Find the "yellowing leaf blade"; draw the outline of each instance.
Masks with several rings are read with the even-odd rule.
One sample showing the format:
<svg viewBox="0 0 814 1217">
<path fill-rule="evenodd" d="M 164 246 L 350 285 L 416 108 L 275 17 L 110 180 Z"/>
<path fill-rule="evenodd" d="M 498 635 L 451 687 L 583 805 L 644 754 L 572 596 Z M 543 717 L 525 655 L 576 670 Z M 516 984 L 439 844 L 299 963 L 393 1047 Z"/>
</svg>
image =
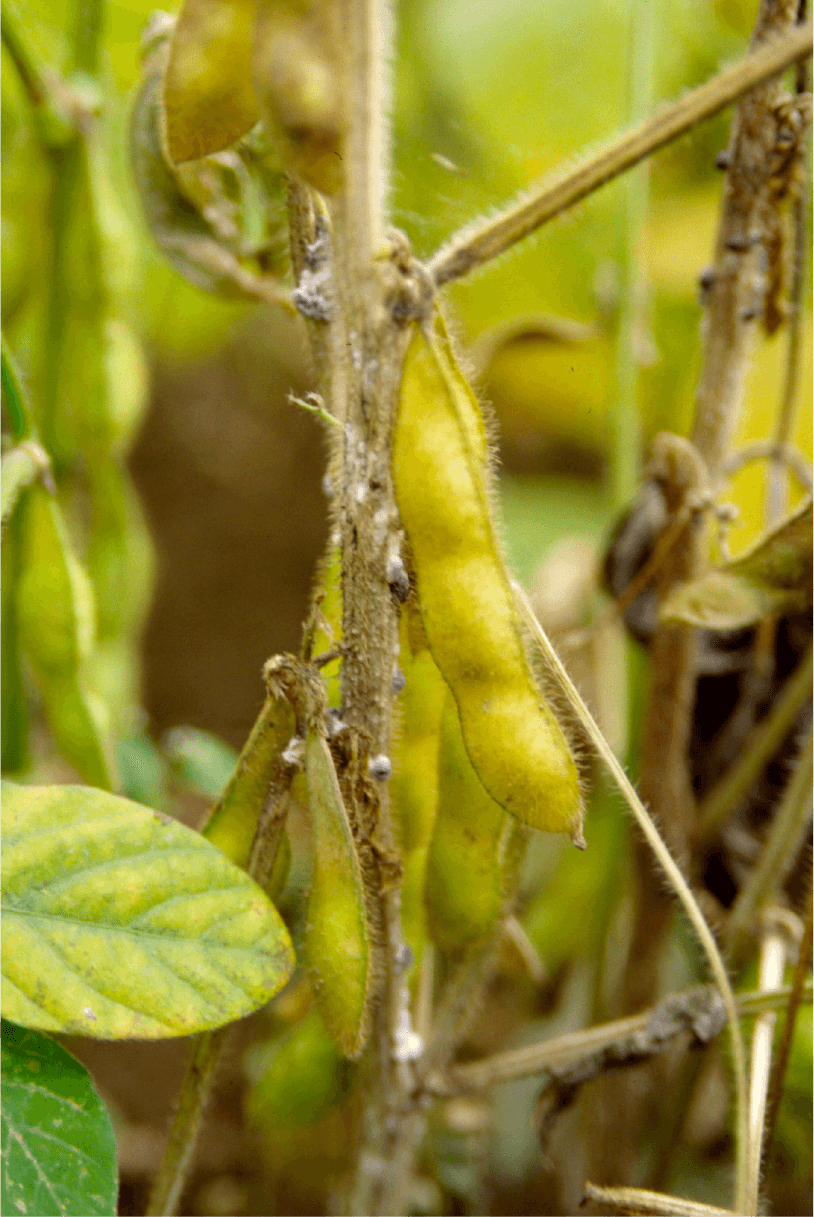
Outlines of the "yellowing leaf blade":
<svg viewBox="0 0 814 1217">
<path fill-rule="evenodd" d="M 219 851 L 190 829 L 127 800 L 85 787 L 24 787 L 3 784 L 3 999 L 5 1015 L 24 1025 L 103 1038 L 155 1038 L 190 1034 L 235 1020 L 270 999 L 286 982 L 293 966 L 293 953 L 286 929 L 261 889 Z"/>
</svg>

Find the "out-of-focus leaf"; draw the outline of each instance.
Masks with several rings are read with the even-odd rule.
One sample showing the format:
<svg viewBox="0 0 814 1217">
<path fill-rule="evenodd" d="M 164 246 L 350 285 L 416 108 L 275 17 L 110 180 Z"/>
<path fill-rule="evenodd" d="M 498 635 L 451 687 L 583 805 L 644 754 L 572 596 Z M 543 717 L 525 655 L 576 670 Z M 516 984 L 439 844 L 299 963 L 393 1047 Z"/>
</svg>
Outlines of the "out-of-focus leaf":
<svg viewBox="0 0 814 1217">
<path fill-rule="evenodd" d="M 257 122 L 260 116 L 251 76 L 251 42 L 256 0 L 185 0 L 172 35 L 164 95 L 168 152 L 176 163 L 209 155 L 233 144 Z"/>
<path fill-rule="evenodd" d="M 26 787 L 3 785 L 3 1001 L 6 1014 L 24 1025 L 103 1038 L 155 1038 L 190 1034 L 240 1018 L 271 998 L 287 980 L 294 962 L 288 932 L 267 897 L 247 875 L 195 831 L 127 800 L 85 787 Z"/>
<path fill-rule="evenodd" d="M 233 150 L 186 165 L 174 166 L 166 153 L 163 135 L 162 92 L 168 49 L 165 41 L 158 37 L 145 62 L 143 83 L 132 109 L 130 131 L 131 161 L 140 199 L 153 239 L 178 272 L 196 287 L 228 297 L 289 305 L 288 295 L 274 276 L 284 268 L 272 231 L 266 232 L 267 241 L 258 249 L 242 230 L 249 211 L 252 215 L 253 240 L 257 240 L 255 213 L 262 214 L 265 224 L 276 214 L 283 220 L 283 180 L 263 151 L 255 151 L 252 141 L 241 147 L 244 156 Z"/>
<path fill-rule="evenodd" d="M 54 736 L 62 753 L 89 784 L 111 788 L 115 766 L 110 755 L 103 710 L 89 685 L 88 669 L 95 638 L 94 602 L 91 585 L 74 552 L 63 517 L 56 501 L 43 487 L 33 486 L 27 494 L 23 521 L 21 569 L 17 590 L 17 606 L 21 643 L 34 668 Z"/>
<path fill-rule="evenodd" d="M 115 1137 L 111 1120 L 87 1070 L 60 1045 L 47 1036 L 2 1020 L 2 1204 L 3 1212 L 58 1217 L 71 1213 L 115 1217 L 118 1191 Z"/>
<path fill-rule="evenodd" d="M 185 726 L 172 729 L 162 739 L 162 748 L 172 763 L 181 782 L 198 793 L 213 800 L 218 798 L 235 770 L 239 755 L 235 749 L 212 734 L 195 728 Z"/>
<path fill-rule="evenodd" d="M 296 173 L 324 193 L 334 194 L 342 181 L 341 141 L 342 133 L 342 100 L 339 93 L 336 53 L 337 40 L 344 35 L 336 26 L 336 7 L 325 0 L 258 0 L 254 32 L 253 65 L 254 83 L 265 127 L 287 165 Z"/>
<path fill-rule="evenodd" d="M 263 1126 L 301 1126 L 315 1123 L 341 1102 L 347 1095 L 353 1074 L 353 1065 L 342 1056 L 335 1041 L 328 1031 L 319 1011 L 315 1009 L 278 1041 L 255 1048 L 246 1065 L 254 1083 L 248 1105 L 252 1121 Z"/>
<path fill-rule="evenodd" d="M 812 603 L 812 506 L 810 500 L 748 553 L 736 561 L 706 573 L 698 579 L 675 588 L 663 602 L 659 615 L 663 621 L 682 621 L 692 625 L 715 629 L 732 630 L 753 625 L 767 617 L 803 611 Z"/>
<path fill-rule="evenodd" d="M 127 797 L 145 806 L 160 809 L 165 802 L 167 767 L 166 760 L 157 746 L 145 732 L 120 739 L 117 748 L 117 760 L 121 778 L 122 790 Z"/>
</svg>

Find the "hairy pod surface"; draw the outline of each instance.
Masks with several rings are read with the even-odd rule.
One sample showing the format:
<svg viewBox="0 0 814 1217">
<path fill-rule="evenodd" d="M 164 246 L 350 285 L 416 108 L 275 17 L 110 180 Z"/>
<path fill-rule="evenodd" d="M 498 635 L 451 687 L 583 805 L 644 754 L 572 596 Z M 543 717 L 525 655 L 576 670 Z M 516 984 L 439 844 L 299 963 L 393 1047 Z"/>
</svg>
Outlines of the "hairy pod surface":
<svg viewBox="0 0 814 1217">
<path fill-rule="evenodd" d="M 405 361 L 394 440 L 393 470 L 397 504 L 412 550 L 422 620 L 432 655 L 457 703 L 464 744 L 476 773 L 491 797 L 517 818 L 540 830 L 581 835 L 581 801 L 576 767 L 560 727 L 537 686 L 527 658 L 510 586 L 492 525 L 486 479 L 486 435 L 477 401 L 453 361 L 445 335 L 416 330 Z"/>
<path fill-rule="evenodd" d="M 434 941 L 442 950 L 457 950 L 485 936 L 493 929 L 501 910 L 504 887 L 501 860 L 501 840 L 507 826 L 507 812 L 492 799 L 475 773 L 464 746 L 456 706 L 450 693 L 446 697 L 441 720 L 438 784 L 438 806 L 428 853 L 425 895 L 429 930 Z"/>
<path fill-rule="evenodd" d="M 312 827 L 314 869 L 308 906 L 306 948 L 308 960 L 316 975 L 315 996 L 326 1025 L 346 1057 L 356 1058 L 361 1053 L 367 1037 L 369 1017 L 371 947 L 361 866 L 330 751 L 322 733 L 312 726 L 306 740 L 305 766 Z"/>
<path fill-rule="evenodd" d="M 114 770 L 108 748 L 103 708 L 89 688 L 87 671 L 95 638 L 95 610 L 91 583 L 75 554 L 59 505 L 42 486 L 33 486 L 27 493 L 23 521 L 22 570 L 17 590 L 17 610 L 21 643 L 34 668 L 53 734 L 61 751 L 88 784 L 111 790 Z"/>
</svg>

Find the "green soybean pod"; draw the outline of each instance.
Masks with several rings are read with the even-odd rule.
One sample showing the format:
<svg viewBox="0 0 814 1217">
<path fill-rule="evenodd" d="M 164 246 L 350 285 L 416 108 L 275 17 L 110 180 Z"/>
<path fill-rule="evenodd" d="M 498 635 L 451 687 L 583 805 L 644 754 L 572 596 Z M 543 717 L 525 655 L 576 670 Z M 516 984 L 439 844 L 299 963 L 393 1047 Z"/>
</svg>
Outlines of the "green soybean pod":
<svg viewBox="0 0 814 1217">
<path fill-rule="evenodd" d="M 314 853 L 314 868 L 307 912 L 306 955 L 316 977 L 315 998 L 326 1025 L 346 1057 L 355 1058 L 362 1052 L 368 1034 L 371 979 L 371 947 L 361 866 L 348 816 L 344 806 L 332 757 L 324 735 L 312 726 L 306 740 L 305 761 Z"/>
<path fill-rule="evenodd" d="M 494 800 L 523 822 L 544 831 L 569 832 L 580 845 L 582 810 L 576 767 L 560 726 L 536 684 L 527 658 L 509 582 L 492 525 L 486 480 L 484 427 L 475 397 L 451 361 L 451 348 L 442 335 L 417 328 L 405 360 L 394 439 L 393 470 L 398 509 L 412 550 L 421 616 L 432 655 L 456 701 L 465 748 L 480 780 Z"/>
<path fill-rule="evenodd" d="M 508 814 L 489 795 L 473 769 L 464 746 L 456 707 L 451 694 L 447 694 L 441 722 L 437 812 L 428 853 L 425 894 L 428 924 L 433 941 L 444 951 L 458 950 L 486 936 L 493 928 L 500 914 L 504 891 L 501 842 L 507 830 Z"/>
<path fill-rule="evenodd" d="M 321 596 L 319 607 L 324 623 L 319 623 L 314 631 L 313 654 L 317 656 L 332 649 L 342 642 L 342 631 L 341 552 L 331 540 L 327 554 L 321 564 L 317 578 L 317 596 Z M 332 708 L 338 708 L 341 704 L 341 661 L 339 656 L 323 666 L 321 670 L 326 689 L 327 705 Z"/>
<path fill-rule="evenodd" d="M 401 901 L 402 923 L 405 936 L 412 949 L 416 963 L 420 960 L 427 937 L 424 892 L 428 846 L 432 833 L 438 797 L 438 765 L 441 712 L 447 689 L 427 647 L 417 608 L 411 601 L 402 610 L 400 625 L 400 665 L 404 678 L 404 688 L 399 697 L 400 723 L 393 742 L 393 772 L 390 782 L 390 796 L 396 834 L 403 856 L 404 874 Z"/>
<path fill-rule="evenodd" d="M 75 553 L 57 501 L 41 486 L 33 485 L 27 493 L 22 523 L 22 567 L 17 588 L 17 610 L 21 642 L 35 672 L 53 734 L 61 752 L 89 785 L 112 790 L 114 769 L 107 734 L 104 708 L 89 686 L 88 671 L 95 640 L 95 610 L 91 584 Z"/>
<path fill-rule="evenodd" d="M 201 829 L 202 834 L 222 849 L 233 862 L 242 867 L 247 866 L 259 815 L 269 794 L 273 781 L 290 783 L 290 772 L 282 760 L 282 754 L 296 730 L 294 708 L 285 698 L 269 696 L 241 752 L 233 773 Z"/>
</svg>

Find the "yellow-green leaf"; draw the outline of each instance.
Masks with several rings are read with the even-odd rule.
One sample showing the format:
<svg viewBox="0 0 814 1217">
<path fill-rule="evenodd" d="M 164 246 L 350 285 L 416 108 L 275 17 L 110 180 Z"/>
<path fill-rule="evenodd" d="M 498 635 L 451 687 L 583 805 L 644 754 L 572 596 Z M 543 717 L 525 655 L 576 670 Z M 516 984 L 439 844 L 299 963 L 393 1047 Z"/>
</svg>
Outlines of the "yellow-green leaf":
<svg viewBox="0 0 814 1217">
<path fill-rule="evenodd" d="M 3 785 L 2 824 L 3 830 L 2 881 L 3 903 L 2 976 L 4 1013 L 14 1021 L 35 1028 L 104 1038 L 156 1038 L 191 1034 L 238 1019 L 269 1000 L 285 983 L 293 967 L 293 951 L 283 922 L 259 886 L 200 835 L 175 821 L 122 798 L 86 787 L 24 787 Z"/>
</svg>

